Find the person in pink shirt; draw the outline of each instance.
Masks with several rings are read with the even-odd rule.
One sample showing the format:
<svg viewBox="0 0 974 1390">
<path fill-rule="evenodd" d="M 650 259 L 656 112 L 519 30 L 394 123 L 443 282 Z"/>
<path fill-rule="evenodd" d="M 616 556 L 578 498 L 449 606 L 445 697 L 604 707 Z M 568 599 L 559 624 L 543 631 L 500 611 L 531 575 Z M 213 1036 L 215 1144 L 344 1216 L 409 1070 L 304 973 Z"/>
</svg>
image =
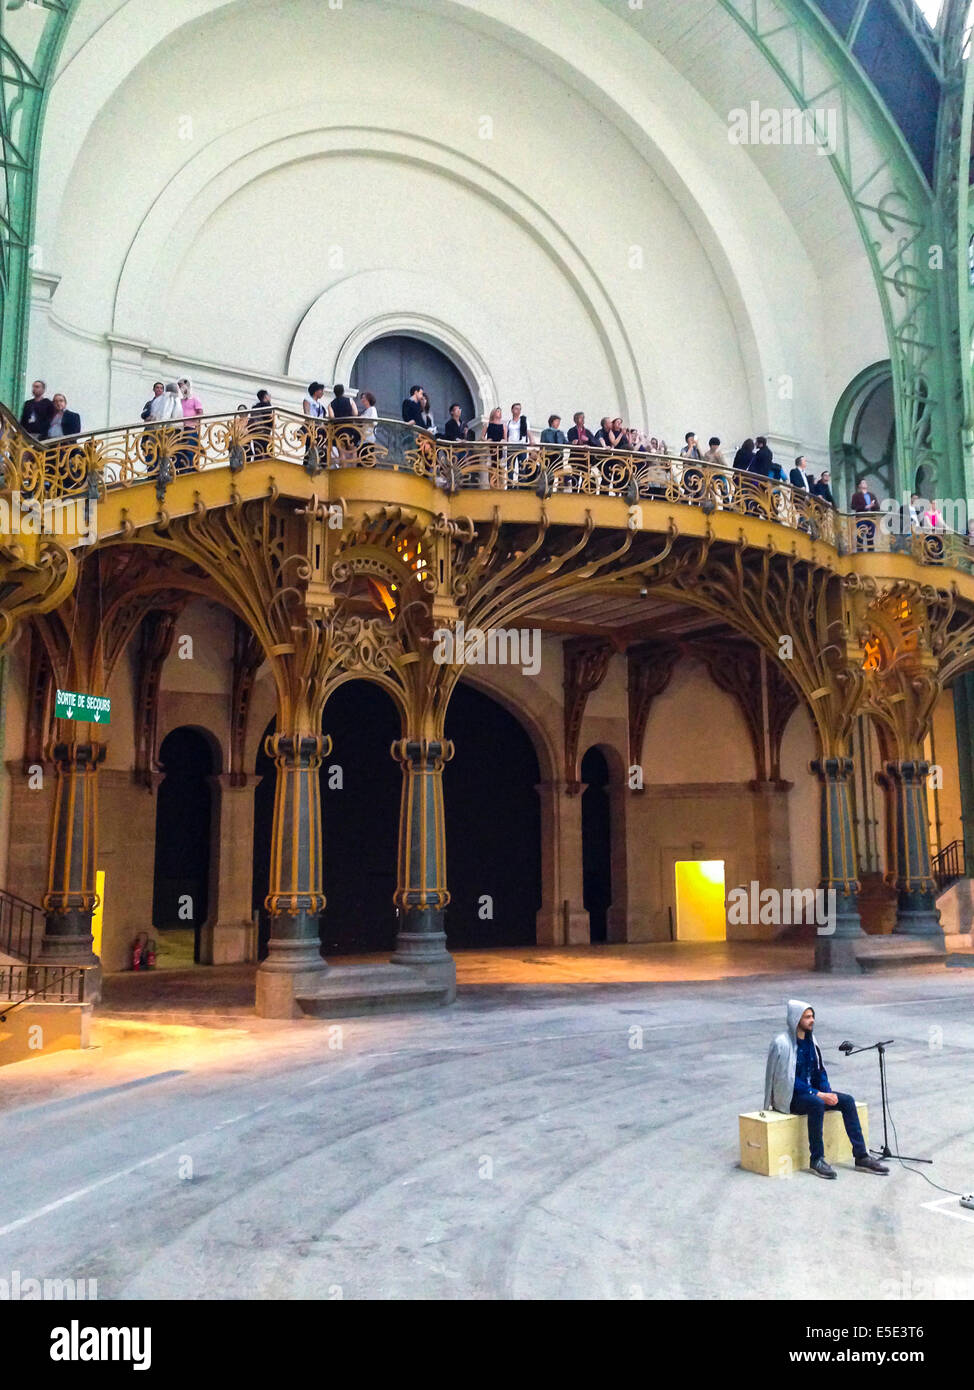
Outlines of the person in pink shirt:
<svg viewBox="0 0 974 1390">
<path fill-rule="evenodd" d="M 176 473 L 193 471 L 202 466 L 203 460 L 200 448 L 200 428 L 196 425 L 187 425 L 182 427 L 181 432 L 186 448 L 181 448 L 175 459 L 175 469 Z M 193 394 L 192 384 L 189 378 L 183 377 L 178 382 L 183 418 L 187 420 L 196 420 L 203 416 L 204 408 L 199 398 Z"/>
<path fill-rule="evenodd" d="M 198 396 L 193 393 L 192 384 L 189 378 L 182 378 L 178 382 L 182 403 L 183 418 L 202 417 L 204 413 L 203 405 Z"/>
</svg>

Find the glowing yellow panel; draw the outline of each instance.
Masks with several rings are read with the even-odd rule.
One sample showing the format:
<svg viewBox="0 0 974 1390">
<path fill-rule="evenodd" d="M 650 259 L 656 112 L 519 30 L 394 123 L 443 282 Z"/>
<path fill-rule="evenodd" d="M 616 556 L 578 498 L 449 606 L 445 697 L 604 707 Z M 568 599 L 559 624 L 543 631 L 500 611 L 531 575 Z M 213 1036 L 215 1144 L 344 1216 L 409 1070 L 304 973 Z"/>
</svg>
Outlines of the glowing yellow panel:
<svg viewBox="0 0 974 1390">
<path fill-rule="evenodd" d="M 677 917 L 677 939 L 683 941 L 722 941 L 726 939 L 725 876 L 724 861 L 678 861 L 675 866 Z"/>
<path fill-rule="evenodd" d="M 92 947 L 94 954 L 100 957 L 102 952 L 102 937 L 105 882 L 105 871 L 99 869 L 96 873 L 96 892 L 98 896 L 98 900 L 93 912 L 92 921 L 92 930 L 93 940 Z"/>
</svg>

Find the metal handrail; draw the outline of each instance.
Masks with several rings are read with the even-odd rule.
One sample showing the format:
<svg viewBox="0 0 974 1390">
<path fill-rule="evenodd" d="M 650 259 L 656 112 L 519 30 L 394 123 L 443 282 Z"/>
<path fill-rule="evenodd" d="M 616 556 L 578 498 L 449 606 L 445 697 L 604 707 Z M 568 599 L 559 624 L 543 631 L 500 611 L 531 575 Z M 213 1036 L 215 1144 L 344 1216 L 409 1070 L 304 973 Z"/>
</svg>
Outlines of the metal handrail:
<svg viewBox="0 0 974 1390">
<path fill-rule="evenodd" d="M 42 908 L 6 890 L 0 889 L 0 951 L 6 954 L 17 956 L 28 964 L 32 961 L 35 930 L 39 924 L 43 924 L 45 916 Z"/>
<path fill-rule="evenodd" d="M 397 419 L 316 419 L 289 410 L 252 408 L 249 412 L 146 423 L 44 442 L 30 439 L 8 412 L 0 409 L 0 488 L 55 505 L 80 498 L 96 499 L 123 488 L 152 482 L 161 502 L 178 476 L 225 468 L 235 474 L 253 464 L 271 462 L 299 464 L 313 477 L 332 469 L 381 469 L 424 477 L 450 494 L 476 490 L 533 492 L 544 499 L 560 494 L 622 498 L 630 507 L 655 500 L 699 507 L 706 513 L 733 512 L 800 531 L 840 552 L 900 552 L 925 565 L 973 570 L 974 548 L 966 537 L 944 530 L 896 533 L 880 513 L 845 514 L 802 489 L 752 473 L 674 455 L 566 444 L 542 444 L 525 441 L 446 440 Z"/>
<path fill-rule="evenodd" d="M 61 966 L 19 965 L 15 966 L 0 966 L 0 999 L 7 997 L 11 1002 L 0 1007 L 0 1023 L 4 1023 L 11 1012 L 36 999 L 40 999 L 50 1003 L 71 1003 L 84 1004 L 86 973 L 96 967 L 86 965 L 76 966 Z M 22 987 L 14 988 L 14 975 L 20 973 L 26 978 Z M 40 974 L 45 980 L 38 988 L 32 988 L 31 984 Z M 69 991 L 67 985 L 77 977 L 77 986 Z M 23 994 L 20 998 L 14 998 L 18 994 Z"/>
<path fill-rule="evenodd" d="M 966 856 L 964 839 L 957 839 L 942 849 L 932 860 L 932 872 L 941 892 L 953 883 L 966 876 Z"/>
</svg>

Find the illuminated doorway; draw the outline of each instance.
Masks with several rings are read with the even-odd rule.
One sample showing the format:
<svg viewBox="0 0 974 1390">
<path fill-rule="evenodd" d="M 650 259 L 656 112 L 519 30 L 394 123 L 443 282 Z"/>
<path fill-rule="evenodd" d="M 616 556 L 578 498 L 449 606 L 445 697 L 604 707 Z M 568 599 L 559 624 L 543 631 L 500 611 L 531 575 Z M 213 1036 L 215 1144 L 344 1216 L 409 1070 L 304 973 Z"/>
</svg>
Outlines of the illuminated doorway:
<svg viewBox="0 0 974 1390">
<path fill-rule="evenodd" d="M 681 941 L 726 941 L 725 872 L 725 861 L 677 861 L 675 865 L 677 939 Z"/>
</svg>

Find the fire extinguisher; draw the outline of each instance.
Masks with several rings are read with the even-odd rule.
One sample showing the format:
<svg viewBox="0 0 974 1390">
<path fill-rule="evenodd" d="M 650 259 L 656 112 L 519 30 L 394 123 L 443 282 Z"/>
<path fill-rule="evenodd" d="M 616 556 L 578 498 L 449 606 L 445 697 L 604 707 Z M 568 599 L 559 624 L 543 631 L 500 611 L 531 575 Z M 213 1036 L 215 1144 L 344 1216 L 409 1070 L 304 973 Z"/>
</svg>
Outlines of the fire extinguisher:
<svg viewBox="0 0 974 1390">
<path fill-rule="evenodd" d="M 132 950 L 132 962 L 131 967 L 133 971 L 139 971 L 142 967 L 144 948 L 144 940 L 142 934 L 138 934 L 134 940 Z"/>
<path fill-rule="evenodd" d="M 156 944 L 155 939 L 149 938 L 146 944 L 143 956 L 143 969 L 154 969 L 156 965 Z"/>
</svg>

